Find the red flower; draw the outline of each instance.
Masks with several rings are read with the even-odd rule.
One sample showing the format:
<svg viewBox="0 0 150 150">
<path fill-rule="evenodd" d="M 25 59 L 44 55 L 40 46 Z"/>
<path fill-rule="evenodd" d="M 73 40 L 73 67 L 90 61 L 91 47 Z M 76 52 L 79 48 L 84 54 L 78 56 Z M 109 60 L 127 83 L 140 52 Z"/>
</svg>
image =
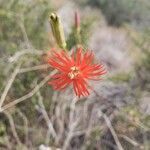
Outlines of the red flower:
<svg viewBox="0 0 150 150">
<path fill-rule="evenodd" d="M 98 80 L 100 76 L 106 73 L 106 71 L 101 64 L 95 64 L 93 63 L 94 57 L 93 53 L 91 51 L 87 51 L 83 54 L 82 48 L 78 48 L 75 56 L 74 52 L 70 57 L 65 51 L 55 52 L 57 51 L 52 51 L 52 55 L 49 59 L 48 62 L 51 66 L 52 67 L 58 70 L 58 73 L 57 73 L 53 76 L 52 77 L 53 80 L 48 83 L 53 86 L 53 88 L 57 90 L 61 90 L 65 88 L 71 84 L 73 84 L 73 88 L 75 92 L 76 95 L 80 97 L 81 95 L 84 96 L 88 96 L 89 94 L 89 86 L 87 81 L 90 80 Z"/>
</svg>

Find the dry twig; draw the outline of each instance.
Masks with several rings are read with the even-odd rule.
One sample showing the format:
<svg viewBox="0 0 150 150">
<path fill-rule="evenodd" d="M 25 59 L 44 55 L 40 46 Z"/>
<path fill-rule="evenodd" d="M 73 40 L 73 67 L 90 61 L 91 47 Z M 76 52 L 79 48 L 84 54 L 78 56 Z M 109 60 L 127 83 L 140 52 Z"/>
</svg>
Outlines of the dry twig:
<svg viewBox="0 0 150 150">
<path fill-rule="evenodd" d="M 15 139 L 19 146 L 20 145 L 22 144 L 16 130 L 15 125 L 13 118 L 9 112 L 6 111 L 4 112 L 7 117 L 9 121 L 12 132 L 13 135 Z"/>
<path fill-rule="evenodd" d="M 19 51 L 18 49 L 18 53 L 17 51 L 13 56 L 8 59 L 8 62 L 12 63 L 13 62 L 17 62 L 18 60 L 18 58 L 19 60 L 21 56 L 28 54 L 38 55 L 42 55 L 43 53 L 44 52 L 39 50 L 33 49 L 24 49 L 26 50 L 24 50 Z"/>
<path fill-rule="evenodd" d="M 51 76 L 56 73 L 56 70 L 53 71 L 47 76 L 36 86 L 35 87 L 32 91 L 25 95 L 20 98 L 17 99 L 7 104 L 1 108 L 1 112 L 2 112 L 7 109 L 13 106 L 14 106 L 19 103 L 30 98 L 31 97 L 36 93 L 38 92 L 40 88 L 44 86 L 44 84 L 48 82 Z"/>
<path fill-rule="evenodd" d="M 108 116 L 105 114 L 100 110 L 99 111 L 99 117 L 101 117 L 101 115 L 104 119 L 106 123 L 106 124 L 111 132 L 112 135 L 114 139 L 119 150 L 124 150 L 122 146 L 116 133 L 114 129 Z"/>
<path fill-rule="evenodd" d="M 53 137 L 54 138 L 56 139 L 57 137 L 57 135 L 52 123 L 47 113 L 44 105 L 42 96 L 41 95 L 39 91 L 37 94 L 39 102 L 38 100 L 40 108 L 40 110 L 43 116 L 48 127 L 49 131 Z"/>
<path fill-rule="evenodd" d="M 25 68 L 21 68 L 19 72 L 19 73 L 23 73 L 31 71 L 42 70 L 42 69 L 46 69 L 50 66 L 47 64 L 42 64 L 44 65 L 39 65 L 31 67 Z"/>
<path fill-rule="evenodd" d="M 23 120 L 24 125 L 25 139 L 26 145 L 28 142 L 28 134 L 29 130 L 28 125 L 28 120 L 24 113 L 20 111 L 22 110 L 18 109 L 17 110 L 17 111 L 20 116 Z"/>
<path fill-rule="evenodd" d="M 12 84 L 15 79 L 15 78 L 17 75 L 20 69 L 21 64 L 17 65 L 17 66 L 11 76 L 8 82 L 7 81 L 7 85 L 5 87 L 4 91 L 1 96 L 0 103 L 0 112 L 2 108 L 2 106 L 6 98 L 8 92 L 11 87 Z"/>
<path fill-rule="evenodd" d="M 66 150 L 67 149 L 70 143 L 70 141 L 74 135 L 74 130 L 77 125 L 80 118 L 76 120 L 74 120 L 75 105 L 77 100 L 77 97 L 75 97 L 72 101 L 70 108 L 69 121 L 69 130 L 66 138 L 64 142 L 63 148 L 61 149 Z"/>
</svg>

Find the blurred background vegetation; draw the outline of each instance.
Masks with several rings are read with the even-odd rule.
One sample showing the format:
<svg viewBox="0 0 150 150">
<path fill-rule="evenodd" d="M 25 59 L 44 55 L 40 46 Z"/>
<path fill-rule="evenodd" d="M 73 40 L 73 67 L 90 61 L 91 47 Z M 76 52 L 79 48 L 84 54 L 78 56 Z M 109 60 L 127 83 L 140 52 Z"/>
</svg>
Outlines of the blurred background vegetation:
<svg viewBox="0 0 150 150">
<path fill-rule="evenodd" d="M 4 92 L 14 76 L 14 79 L 6 95 L 2 108 L 11 102 L 29 93 L 33 93 L 35 88 L 42 82 L 51 71 L 45 63 L 46 52 L 56 45 L 52 35 L 48 19 L 50 13 L 56 11 L 61 17 L 65 30 L 67 45 L 68 49 L 75 47 L 77 43 L 74 22 L 74 13 L 77 9 L 81 15 L 81 44 L 86 48 L 92 48 L 98 60 L 102 60 L 108 69 L 108 73 L 105 79 L 98 85 L 94 86 L 98 94 L 93 94 L 89 98 L 79 101 L 73 113 L 73 120 L 80 118 L 81 120 L 73 130 L 70 129 L 70 122 L 69 117 L 72 112 L 72 104 L 73 98 L 72 91 L 69 89 L 63 93 L 54 91 L 46 83 L 42 85 L 40 89 L 23 101 L 12 107 L 0 113 L 0 149 L 5 150 L 20 150 L 33 149 L 46 150 L 46 148 L 53 149 L 85 149 L 93 150 L 97 149 L 110 150 L 120 149 L 109 126 L 107 127 L 109 120 L 120 144 L 126 150 L 150 150 L 150 144 L 150 75 L 150 5 L 149 0 L 82 0 L 71 1 L 63 0 L 58 1 L 52 0 L 0 0 L 0 94 L 2 99 Z M 99 119 L 98 111 L 102 113 L 102 119 Z M 19 68 L 18 74 L 14 75 L 16 68 Z M 52 125 L 55 131 L 53 134 L 51 125 Z M 86 107 L 86 115 L 83 113 Z M 70 136 L 71 130 L 74 134 Z M 105 102 L 102 103 L 104 97 Z"/>
</svg>

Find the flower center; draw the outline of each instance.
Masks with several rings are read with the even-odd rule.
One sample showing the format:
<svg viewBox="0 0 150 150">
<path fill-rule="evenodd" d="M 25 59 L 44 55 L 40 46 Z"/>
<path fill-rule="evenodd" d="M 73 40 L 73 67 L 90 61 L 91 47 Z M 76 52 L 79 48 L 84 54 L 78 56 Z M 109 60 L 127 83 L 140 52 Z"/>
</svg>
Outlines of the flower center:
<svg viewBox="0 0 150 150">
<path fill-rule="evenodd" d="M 80 72 L 78 67 L 74 66 L 69 69 L 72 70 L 68 73 L 68 77 L 71 79 L 74 79 Z"/>
</svg>

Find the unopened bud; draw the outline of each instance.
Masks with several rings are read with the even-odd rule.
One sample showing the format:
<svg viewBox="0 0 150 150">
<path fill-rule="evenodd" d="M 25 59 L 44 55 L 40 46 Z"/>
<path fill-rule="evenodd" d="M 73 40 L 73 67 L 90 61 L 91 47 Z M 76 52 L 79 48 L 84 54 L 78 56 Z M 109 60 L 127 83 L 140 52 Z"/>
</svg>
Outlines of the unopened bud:
<svg viewBox="0 0 150 150">
<path fill-rule="evenodd" d="M 66 43 L 64 33 L 63 27 L 61 22 L 60 19 L 57 14 L 53 13 L 51 13 L 50 17 L 49 17 L 52 30 L 54 36 L 57 43 L 60 48 L 66 49 Z"/>
<path fill-rule="evenodd" d="M 75 27 L 76 35 L 76 39 L 77 45 L 80 44 L 81 44 L 81 35 L 80 31 L 81 33 L 80 29 L 81 31 L 80 26 L 80 15 L 78 11 L 76 11 L 75 14 L 75 19 L 74 17 L 75 21 Z"/>
<path fill-rule="evenodd" d="M 75 26 L 77 30 L 80 30 L 80 16 L 77 10 L 75 13 Z"/>
</svg>

